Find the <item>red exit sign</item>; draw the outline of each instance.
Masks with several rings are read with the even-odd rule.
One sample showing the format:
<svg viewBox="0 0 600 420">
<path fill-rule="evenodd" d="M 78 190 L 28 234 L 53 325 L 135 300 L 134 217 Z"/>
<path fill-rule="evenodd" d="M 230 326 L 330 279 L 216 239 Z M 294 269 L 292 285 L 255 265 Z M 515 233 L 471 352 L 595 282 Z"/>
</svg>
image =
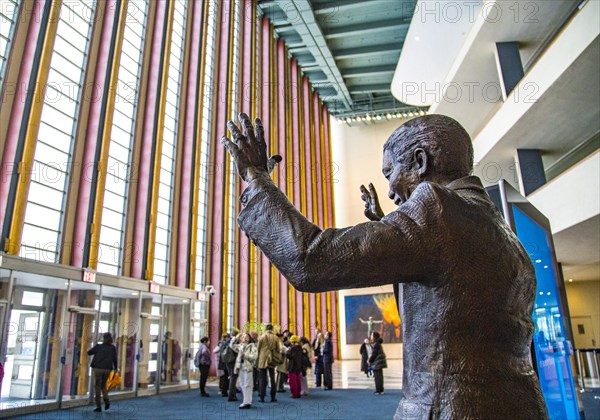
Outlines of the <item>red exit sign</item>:
<svg viewBox="0 0 600 420">
<path fill-rule="evenodd" d="M 96 279 L 96 271 L 84 270 L 83 275 L 83 281 L 89 283 L 95 283 Z"/>
</svg>

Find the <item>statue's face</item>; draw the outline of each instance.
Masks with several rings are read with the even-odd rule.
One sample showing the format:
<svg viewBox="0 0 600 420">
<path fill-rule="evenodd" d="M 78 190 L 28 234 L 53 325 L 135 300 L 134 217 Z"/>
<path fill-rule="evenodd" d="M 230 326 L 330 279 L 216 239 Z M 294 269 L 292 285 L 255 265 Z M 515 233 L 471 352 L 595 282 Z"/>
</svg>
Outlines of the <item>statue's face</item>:
<svg viewBox="0 0 600 420">
<path fill-rule="evenodd" d="M 401 164 L 396 157 L 392 155 L 391 149 L 385 149 L 383 157 L 382 171 L 389 183 L 389 190 L 388 194 L 389 198 L 393 200 L 396 205 L 400 205 L 408 199 L 420 181 L 418 170 L 414 164 Z"/>
</svg>

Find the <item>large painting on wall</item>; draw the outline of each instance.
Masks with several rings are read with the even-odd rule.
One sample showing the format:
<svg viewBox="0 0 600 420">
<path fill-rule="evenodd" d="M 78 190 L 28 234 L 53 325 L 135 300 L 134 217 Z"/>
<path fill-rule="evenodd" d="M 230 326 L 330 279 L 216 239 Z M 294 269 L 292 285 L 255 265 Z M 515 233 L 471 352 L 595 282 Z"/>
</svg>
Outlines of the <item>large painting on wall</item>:
<svg viewBox="0 0 600 420">
<path fill-rule="evenodd" d="M 402 343 L 401 330 L 401 322 L 396 303 L 393 293 L 381 293 L 383 294 L 345 296 L 346 330 L 346 344 L 361 344 L 369 336 L 370 332 L 375 331 L 379 332 L 385 343 Z"/>
</svg>

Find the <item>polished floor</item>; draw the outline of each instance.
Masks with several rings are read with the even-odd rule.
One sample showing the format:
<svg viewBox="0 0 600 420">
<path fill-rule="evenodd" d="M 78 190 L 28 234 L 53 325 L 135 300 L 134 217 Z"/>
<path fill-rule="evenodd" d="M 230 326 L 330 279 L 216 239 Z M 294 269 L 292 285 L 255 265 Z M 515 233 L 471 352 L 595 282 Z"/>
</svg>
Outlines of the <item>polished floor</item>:
<svg viewBox="0 0 600 420">
<path fill-rule="evenodd" d="M 252 410 L 239 410 L 240 402 L 230 402 L 218 395 L 217 386 L 218 382 L 214 377 L 209 381 L 207 389 L 211 398 L 200 398 L 197 387 L 187 391 L 163 393 L 155 396 L 113 401 L 110 410 L 99 413 L 92 413 L 93 405 L 88 405 L 70 409 L 46 412 L 41 405 L 36 413 L 17 417 L 24 419 L 99 419 L 103 418 L 148 420 L 155 419 L 195 419 L 252 420 L 267 419 L 271 420 L 288 419 L 316 420 L 327 419 L 351 420 L 356 419 L 392 419 L 401 396 L 401 360 L 388 360 L 388 368 L 384 370 L 385 395 L 374 395 L 374 380 L 360 371 L 360 362 L 356 360 L 335 362 L 333 366 L 334 380 L 334 389 L 330 391 L 315 388 L 314 375 L 309 376 L 309 395 L 298 399 L 292 399 L 286 385 L 286 392 L 277 394 L 277 402 L 258 403 L 255 393 Z M 586 420 L 594 419 L 600 420 L 600 390 L 597 381 L 586 380 L 586 392 L 582 393 L 582 399 Z M 4 417 L 0 411 L 0 418 Z"/>
</svg>

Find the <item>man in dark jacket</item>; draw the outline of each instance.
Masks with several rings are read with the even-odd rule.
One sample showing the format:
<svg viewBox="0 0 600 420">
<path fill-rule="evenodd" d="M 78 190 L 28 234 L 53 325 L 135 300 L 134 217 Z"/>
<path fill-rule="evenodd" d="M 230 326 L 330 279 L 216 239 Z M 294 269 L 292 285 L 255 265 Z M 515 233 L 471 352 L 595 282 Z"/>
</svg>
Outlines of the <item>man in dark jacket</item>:
<svg viewBox="0 0 600 420">
<path fill-rule="evenodd" d="M 383 341 L 380 337 L 379 333 L 374 331 L 371 334 L 372 351 L 370 356 L 368 362 L 373 371 L 376 389 L 374 393 L 380 395 L 384 395 L 384 386 L 383 369 L 387 367 L 387 362 L 385 353 L 384 353 L 382 345 Z"/>
<path fill-rule="evenodd" d="M 331 333 L 326 331 L 325 337 L 325 341 L 322 350 L 324 373 L 324 390 L 331 390 L 333 387 L 332 366 L 334 361 L 332 341 L 331 340 Z"/>
<path fill-rule="evenodd" d="M 269 172 L 282 157 L 267 158 L 263 126 L 257 119 L 255 130 L 246 114 L 240 114 L 244 135 L 231 121 L 228 125 L 234 140 L 222 139 L 236 165 L 239 174 L 248 184 L 240 199 L 244 207 L 237 220 L 241 228 L 298 291 L 317 292 L 400 283 L 399 295 L 403 341 L 403 395 L 396 413 L 396 418 L 409 419 L 445 418 L 509 418 L 544 419 L 548 417 L 538 380 L 530 359 L 530 346 L 533 330 L 532 314 L 536 282 L 534 269 L 527 253 L 488 197 L 479 179 L 471 175 L 474 151 L 469 136 L 459 123 L 448 117 L 435 115 L 414 118 L 398 128 L 384 145 L 383 173 L 390 183 L 389 196 L 399 208 L 387 215 L 382 214 L 374 188 L 361 188 L 369 222 L 346 228 L 322 230 L 304 217 L 270 179 Z"/>
<path fill-rule="evenodd" d="M 95 412 L 101 412 L 101 393 L 105 404 L 105 410 L 110 409 L 110 403 L 106 387 L 106 383 L 111 370 L 117 370 L 118 365 L 117 360 L 117 352 L 115 347 L 112 343 L 113 341 L 111 333 L 103 333 L 103 343 L 96 345 L 86 353 L 94 356 L 91 363 L 93 370 L 93 374 L 95 386 L 95 398 L 96 406 Z"/>
</svg>

